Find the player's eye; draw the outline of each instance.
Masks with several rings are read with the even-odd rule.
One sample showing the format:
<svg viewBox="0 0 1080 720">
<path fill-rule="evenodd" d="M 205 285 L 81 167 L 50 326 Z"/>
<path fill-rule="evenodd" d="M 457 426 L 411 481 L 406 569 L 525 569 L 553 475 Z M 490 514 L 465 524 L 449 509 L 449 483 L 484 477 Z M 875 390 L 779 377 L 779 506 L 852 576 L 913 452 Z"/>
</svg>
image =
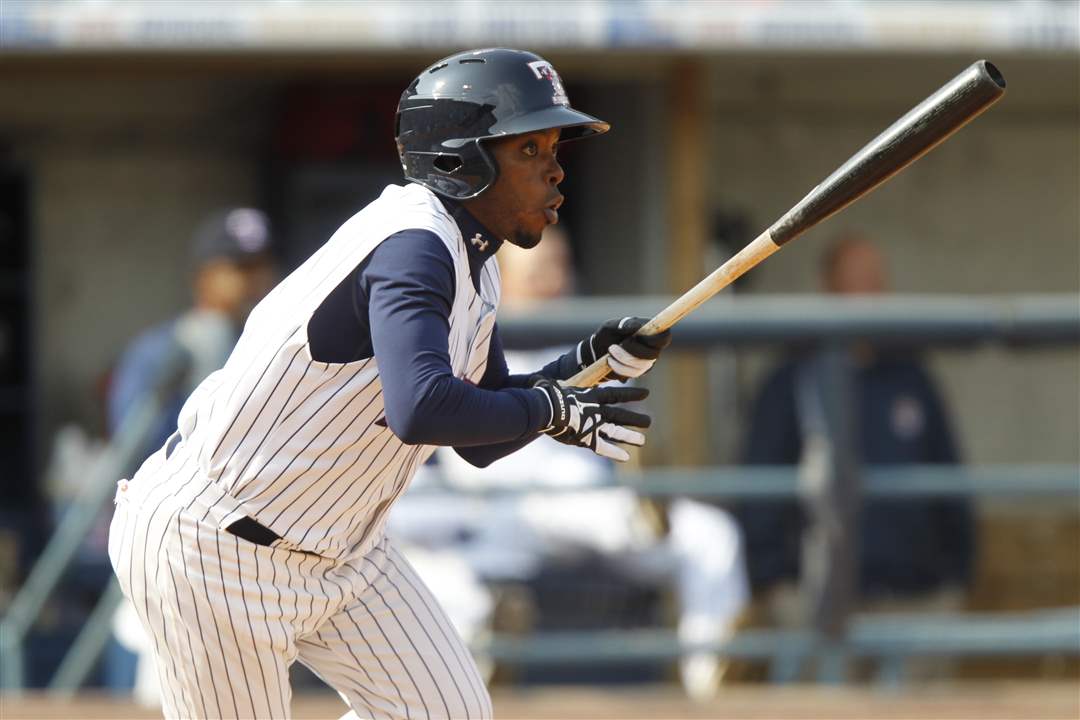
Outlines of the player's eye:
<svg viewBox="0 0 1080 720">
<path fill-rule="evenodd" d="M 529 157 L 533 157 L 537 156 L 539 149 L 535 141 L 530 140 L 523 146 L 522 151 L 525 155 Z"/>
</svg>

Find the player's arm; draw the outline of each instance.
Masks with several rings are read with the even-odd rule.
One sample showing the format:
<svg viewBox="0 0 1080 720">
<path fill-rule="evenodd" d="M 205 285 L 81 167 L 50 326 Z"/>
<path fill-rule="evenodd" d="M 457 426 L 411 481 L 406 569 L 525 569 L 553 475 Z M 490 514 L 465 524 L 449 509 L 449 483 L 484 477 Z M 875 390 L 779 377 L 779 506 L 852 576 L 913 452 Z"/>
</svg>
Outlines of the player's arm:
<svg viewBox="0 0 1080 720">
<path fill-rule="evenodd" d="M 542 432 L 563 443 L 588 448 L 599 455 L 621 461 L 629 460 L 629 455 L 619 444 L 638 446 L 644 444 L 644 436 L 631 427 L 649 427 L 649 416 L 621 408 L 617 404 L 644 399 L 648 392 L 642 389 L 582 389 L 561 387 L 552 376 L 537 373 L 530 376 L 509 374 L 497 325 L 491 339 L 486 370 L 479 386 L 488 388 L 529 387 L 544 390 L 552 407 L 552 420 Z M 476 447 L 456 448 L 457 453 L 473 465 L 483 467 L 519 449 L 535 439 L 535 435 L 510 442 Z M 661 349 L 669 342 L 667 337 L 657 336 Z M 580 353 L 576 351 L 562 357 L 574 357 L 574 362 L 579 362 Z M 578 370 L 567 367 L 563 371 L 567 377 Z M 556 360 L 549 368 L 557 368 L 560 361 Z M 619 323 L 609 323 L 613 327 Z"/>
<path fill-rule="evenodd" d="M 455 289 L 455 270 L 448 250 L 435 234 L 414 229 L 387 239 L 375 249 L 358 273 L 356 305 L 369 324 L 372 350 L 379 366 L 387 424 L 402 441 L 411 444 L 467 446 L 507 442 L 531 437 L 548 424 L 550 412 L 546 400 L 534 390 L 524 388 L 482 389 L 453 376 L 449 352 L 450 315 Z"/>
<path fill-rule="evenodd" d="M 575 345 L 572 349 L 535 373 L 554 380 L 565 380 L 591 365 L 606 353 L 611 377 L 622 380 L 639 377 L 648 371 L 671 341 L 671 332 L 667 331 L 654 335 L 634 335 L 649 319 L 638 317 L 626 317 L 607 321 L 595 332 Z M 514 382 L 523 382 L 529 376 L 514 376 Z"/>
<path fill-rule="evenodd" d="M 454 267 L 448 251 L 435 234 L 412 229 L 392 236 L 379 245 L 356 271 L 352 301 L 354 323 L 361 333 L 357 339 L 358 351 L 346 355 L 359 358 L 374 355 L 379 367 L 387 426 L 405 443 L 462 447 L 499 444 L 527 440 L 538 432 L 548 432 L 562 441 L 584 446 L 618 460 L 628 457 L 615 443 L 642 444 L 643 436 L 613 426 L 617 403 L 639 398 L 610 393 L 589 399 L 568 396 L 560 403 L 550 390 L 539 387 L 504 387 L 494 390 L 477 387 L 453 376 L 448 352 L 449 321 L 454 292 Z M 322 361 L 323 344 L 312 337 L 314 331 L 337 327 L 342 333 L 345 324 L 331 322 L 325 306 L 335 305 L 330 296 L 314 315 L 308 327 L 313 357 Z M 648 417 L 635 412 L 625 416 L 630 424 L 647 427 Z M 336 307 L 340 307 L 343 294 L 335 291 Z"/>
<path fill-rule="evenodd" d="M 505 357 L 497 322 L 492 331 L 485 372 L 478 385 L 485 389 L 496 390 L 513 387 L 529 388 L 528 377 L 510 375 Z M 484 445 L 455 447 L 455 452 L 472 465 L 483 468 L 529 444 L 542 434 L 538 431 L 518 439 L 507 442 Z"/>
</svg>

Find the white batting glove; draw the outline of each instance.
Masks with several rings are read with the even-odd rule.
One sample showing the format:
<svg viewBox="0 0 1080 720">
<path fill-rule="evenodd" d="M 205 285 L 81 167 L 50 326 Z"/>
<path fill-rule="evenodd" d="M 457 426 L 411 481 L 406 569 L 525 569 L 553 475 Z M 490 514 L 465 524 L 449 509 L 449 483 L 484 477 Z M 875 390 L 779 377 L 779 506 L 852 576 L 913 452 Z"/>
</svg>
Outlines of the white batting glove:
<svg viewBox="0 0 1080 720">
<path fill-rule="evenodd" d="M 634 335 L 649 320 L 645 318 L 635 317 L 625 317 L 621 319 L 607 321 L 589 338 L 580 342 L 576 349 L 579 369 L 585 369 L 604 354 L 608 355 L 607 361 L 612 375 L 615 379 L 623 381 L 641 376 L 651 368 L 660 354 L 671 342 L 670 330 L 654 335 Z"/>
<path fill-rule="evenodd" d="M 628 461 L 629 453 L 619 445 L 643 446 L 645 441 L 645 435 L 626 426 L 648 428 L 652 419 L 647 415 L 616 406 L 617 404 L 642 400 L 649 395 L 646 388 L 627 388 L 605 387 L 588 388 L 564 387 L 549 378 L 538 376 L 533 381 L 533 387 L 545 393 L 551 408 L 551 423 L 542 432 L 565 444 L 588 448 L 599 455 L 620 462 Z"/>
</svg>

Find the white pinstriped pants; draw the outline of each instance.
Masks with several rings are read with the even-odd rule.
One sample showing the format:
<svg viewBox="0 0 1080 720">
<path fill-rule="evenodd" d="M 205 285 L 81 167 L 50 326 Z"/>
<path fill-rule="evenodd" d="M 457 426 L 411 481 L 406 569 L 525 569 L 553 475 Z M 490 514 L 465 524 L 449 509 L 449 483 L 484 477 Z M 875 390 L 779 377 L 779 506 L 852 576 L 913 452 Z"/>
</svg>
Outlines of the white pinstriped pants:
<svg viewBox="0 0 1080 720">
<path fill-rule="evenodd" d="M 385 538 L 362 558 L 344 562 L 309 553 L 251 543 L 219 528 L 221 491 L 189 469 L 149 474 L 145 466 L 133 483 L 121 482 L 109 540 L 109 554 L 123 591 L 132 602 L 153 643 L 166 718 L 288 718 L 290 711 L 289 667 L 297 658 L 337 691 L 360 718 L 459 718 L 481 720 L 493 717 L 490 699 L 470 654 L 439 605 L 408 563 Z"/>
</svg>

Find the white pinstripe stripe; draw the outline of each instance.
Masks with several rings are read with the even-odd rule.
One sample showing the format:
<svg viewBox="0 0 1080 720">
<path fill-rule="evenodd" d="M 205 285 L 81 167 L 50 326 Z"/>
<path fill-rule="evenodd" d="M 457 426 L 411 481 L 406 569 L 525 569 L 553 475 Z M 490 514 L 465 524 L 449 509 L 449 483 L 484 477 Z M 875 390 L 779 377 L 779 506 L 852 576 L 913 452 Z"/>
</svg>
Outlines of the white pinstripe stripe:
<svg viewBox="0 0 1080 720">
<path fill-rule="evenodd" d="M 240 641 L 233 617 L 233 602 L 223 603 L 228 623 L 228 635 L 236 651 L 236 659 L 242 664 L 244 652 L 240 645 Z M 218 562 L 216 562 L 222 589 L 226 587 L 224 575 L 224 560 L 221 553 L 221 536 L 225 533 L 219 532 L 213 533 L 214 545 L 214 551 Z M 255 707 L 251 686 L 251 679 L 247 671 L 248 667 L 244 667 L 244 671 L 238 673 L 243 680 L 243 688 L 246 692 L 254 717 Z M 242 701 L 242 696 L 238 699 Z M 234 701 L 236 697 L 234 692 Z"/>
<path fill-rule="evenodd" d="M 262 611 L 265 629 L 271 651 L 278 653 L 287 658 L 290 654 L 289 639 L 285 634 L 282 644 L 278 645 L 270 621 L 271 612 L 263 602 Z M 278 564 L 274 563 L 269 563 L 272 573 L 269 585 L 275 592 L 274 604 L 270 608 L 276 608 L 274 615 L 282 614 L 281 593 L 281 588 L 277 581 Z M 283 716 L 287 715 L 290 706 L 288 695 L 285 690 L 288 682 L 281 682 L 278 677 L 277 688 Z M 258 584 L 259 555 L 255 554 L 256 570 L 256 581 Z M 283 627 L 275 623 L 275 627 L 283 632 Z M 259 600 L 263 600 L 262 593 Z"/>
<path fill-rule="evenodd" d="M 184 698 L 184 705 L 181 712 L 192 717 L 209 717 L 199 677 L 199 667 L 179 659 L 175 663 L 181 686 L 180 696 Z M 181 658 L 194 657 L 195 647 L 189 626 L 183 621 L 183 615 L 189 614 L 183 611 L 172 561 L 166 556 L 165 560 L 169 566 L 169 577 L 172 595 L 175 605 L 162 604 L 163 613 L 168 616 L 175 637 L 184 637 L 186 646 L 186 654 L 179 654 L 184 651 L 178 647 L 173 650 Z M 164 533 L 171 535 L 172 522 Z M 162 589 L 163 596 L 168 593 L 168 589 Z M 198 705 L 194 702 L 198 698 Z"/>
<path fill-rule="evenodd" d="M 274 399 L 273 394 L 282 381 L 287 377 L 288 372 L 299 353 L 303 348 L 299 346 L 276 384 L 273 390 L 251 422 L 247 431 L 230 456 L 230 462 L 235 453 L 247 438 L 248 434 L 257 424 L 262 414 L 270 405 L 269 401 Z M 279 424 L 282 414 L 295 393 L 296 389 L 301 385 L 311 363 L 307 363 L 301 377 L 293 384 L 271 423 L 271 427 L 275 427 Z M 259 451 L 270 435 L 269 433 L 264 433 L 260 438 L 254 449 L 247 454 L 248 456 L 241 467 L 236 474 L 242 476 L 254 458 L 258 456 Z M 229 461 L 225 461 L 228 466 Z"/>
<path fill-rule="evenodd" d="M 171 674 L 174 682 L 176 681 L 176 672 L 173 662 L 173 656 L 168 652 L 169 642 L 164 623 L 164 616 L 160 607 L 156 605 L 151 606 L 149 601 L 148 582 L 147 551 L 151 529 L 162 506 L 170 499 L 175 499 L 176 492 L 166 495 L 170 488 L 167 481 L 161 488 L 154 488 L 151 492 L 160 491 L 162 495 L 146 519 L 142 544 L 137 546 L 142 554 L 142 563 L 141 574 L 143 582 L 142 594 L 144 623 L 154 623 L 150 611 L 151 607 L 162 616 L 162 633 L 160 639 L 156 632 L 153 636 L 155 651 L 163 660 L 161 667 L 162 675 Z M 158 580 L 158 572 L 160 568 L 161 542 L 159 542 L 154 558 L 155 570 L 155 585 Z M 175 697 L 172 692 L 172 685 L 162 685 L 170 690 L 166 702 L 173 707 L 177 705 Z M 168 479 L 174 478 L 182 470 L 178 469 Z M 129 568 L 129 573 L 134 568 Z"/>
<path fill-rule="evenodd" d="M 387 429 L 366 433 L 367 441 L 364 446 L 357 454 L 356 458 L 330 481 L 319 495 L 320 500 L 323 495 L 354 466 L 364 458 L 367 450 L 374 441 L 382 437 L 386 442 L 391 432 Z M 298 488 L 298 494 L 289 501 L 269 522 L 276 523 L 283 513 L 307 493 L 315 488 L 339 463 L 347 461 L 347 455 L 343 454 L 321 474 L 307 485 Z M 368 400 L 360 411 L 355 414 L 349 424 L 353 425 L 363 414 L 371 412 L 377 395 Z M 302 475 L 310 471 L 318 461 L 322 459 L 329 447 L 313 457 L 306 470 L 289 488 L 300 485 L 299 480 Z M 287 488 L 283 487 L 275 497 L 265 503 L 266 512 Z M 336 445 L 347 430 L 348 425 L 332 440 L 332 445 Z M 282 534 L 286 534 L 293 526 L 289 526 Z M 310 511 L 310 506 L 300 517 Z M 357 397 L 362 400 L 362 395 Z M 349 407 L 345 406 L 342 411 Z"/>
<path fill-rule="evenodd" d="M 437 677 L 431 668 L 410 632 L 410 628 L 414 630 L 418 628 L 419 624 L 411 624 L 407 626 L 398 615 L 395 609 L 386 599 L 379 587 L 377 581 L 379 576 L 388 579 L 378 566 L 368 560 L 379 574 L 375 580 L 369 580 L 361 569 L 360 575 L 366 579 L 370 588 L 389 613 L 391 617 L 419 660 L 422 667 L 434 687 L 446 713 L 447 717 L 451 716 L 450 709 Z M 429 716 L 430 711 L 424 697 L 424 692 L 416 682 L 409 667 L 400 654 L 396 654 L 396 658 L 399 663 L 416 687 L 422 703 Z M 371 612 L 366 602 L 358 597 L 358 601 L 368 614 L 371 615 L 376 625 L 387 640 L 389 645 L 394 646 L 379 620 L 379 614 Z M 420 669 L 414 668 L 418 673 Z"/>
<path fill-rule="evenodd" d="M 386 557 L 397 573 L 408 584 L 427 610 L 429 618 L 441 635 L 444 645 L 451 648 L 460 668 L 459 673 L 467 678 L 478 708 L 478 716 L 491 716 L 490 700 L 471 656 L 446 615 L 430 597 L 430 593 L 412 567 L 396 548 L 391 546 L 390 551 L 386 553 Z"/>
<path fill-rule="evenodd" d="M 384 434 L 384 444 L 377 452 L 373 453 L 364 472 L 358 475 L 358 479 L 350 484 L 346 491 L 341 494 L 339 502 L 345 505 L 345 509 L 334 522 L 329 524 L 329 528 L 334 528 L 346 515 L 351 514 L 356 518 L 362 517 L 365 513 L 349 512 L 354 508 L 367 506 L 358 500 L 348 501 L 348 497 L 355 485 L 366 476 L 377 477 L 376 473 L 369 472 L 371 467 L 389 446 L 393 451 L 390 457 L 383 465 L 383 472 L 387 471 L 394 463 L 398 453 L 404 451 L 408 453 L 407 446 L 400 446 L 392 442 L 392 434 L 388 429 Z M 329 512 L 335 507 L 331 504 L 326 507 L 323 515 L 317 520 L 322 521 Z M 361 499 L 372 484 L 371 480 L 359 495 Z M 316 525 L 310 525 L 303 536 L 304 540 Z M 356 465 L 363 456 L 359 456 L 353 465 Z M 325 540 L 327 532 L 323 538 Z"/>
<path fill-rule="evenodd" d="M 176 615 L 180 607 L 179 590 L 176 585 L 176 577 L 172 563 L 165 556 L 164 561 L 168 567 L 168 580 L 172 587 L 175 604 L 161 603 L 162 638 L 168 638 L 165 628 L 166 620 L 173 630 L 178 645 L 181 637 L 187 641 L 188 657 L 194 652 L 191 640 L 191 630 L 180 621 Z M 192 716 L 198 715 L 193 706 L 194 689 L 199 687 L 198 678 L 193 683 L 185 663 L 176 661 L 175 652 L 170 658 L 174 676 L 183 692 L 180 693 L 180 697 L 186 699 L 186 703 L 176 709 Z M 162 543 L 172 531 L 171 520 L 161 532 Z M 158 555 L 158 566 L 154 573 L 155 578 L 160 573 L 163 560 L 159 544 Z M 199 700 L 204 707 L 202 714 L 206 715 L 205 706 L 200 692 Z M 178 521 L 180 513 L 175 513 Z"/>
<path fill-rule="evenodd" d="M 465 697 L 454 673 L 438 645 L 417 613 L 394 582 L 392 578 L 368 558 L 362 559 L 372 564 L 375 569 L 397 593 L 399 597 L 413 616 L 414 622 L 407 623 L 409 628 L 419 628 L 426 638 L 445 668 L 446 674 L 450 679 L 461 700 L 463 706 L 467 705 Z M 377 586 L 373 584 L 373 588 L 380 599 L 400 626 L 403 633 L 409 636 L 409 631 L 380 591 Z M 433 683 L 438 688 L 438 681 L 427 662 L 423 660 L 424 656 L 410 637 L 409 641 L 418 654 Z M 452 714 L 440 689 L 439 694 L 442 699 L 448 716 Z"/>
<path fill-rule="evenodd" d="M 261 490 L 254 495 L 245 497 L 239 493 L 235 496 L 248 506 L 260 506 L 267 507 L 273 504 L 292 484 L 279 482 L 287 469 L 292 466 L 290 464 L 283 470 L 277 474 L 273 481 L 267 483 L 267 487 Z M 301 424 L 298 427 L 290 437 L 285 439 L 282 445 L 275 451 L 275 455 L 282 450 L 295 434 L 300 432 L 306 425 L 312 422 L 315 418 L 329 402 L 329 398 L 328 400 L 315 409 L 309 417 Z M 273 489 L 276 485 L 280 485 L 277 493 L 269 500 L 263 501 L 259 498 L 266 492 Z M 312 434 L 307 443 L 302 449 L 302 453 L 296 457 L 306 457 L 305 453 L 310 446 L 317 438 L 319 434 Z M 346 404 L 333 416 L 323 425 L 323 431 L 349 406 Z M 308 467 L 304 472 L 309 471 L 322 457 L 325 451 L 312 457 Z M 367 383 L 350 399 L 359 400 L 363 398 L 361 394 L 371 383 Z M 256 477 L 267 469 L 265 463 L 260 469 L 259 473 L 254 476 Z M 335 438 L 334 443 L 337 443 L 343 433 Z M 354 377 L 362 371 L 362 367 L 354 373 Z M 369 406 L 365 404 L 365 412 Z M 332 444 L 325 450 L 328 451 Z M 359 417 L 359 413 L 353 421 Z"/>
<path fill-rule="evenodd" d="M 422 454 L 430 456 L 429 452 L 425 454 L 423 446 L 417 446 L 408 460 L 400 465 L 394 480 L 392 484 L 384 484 L 382 492 L 377 500 L 366 505 L 372 509 L 363 514 L 356 514 L 346 534 L 353 535 L 356 527 L 366 519 L 367 526 L 360 536 L 365 536 L 374 531 L 385 518 L 391 502 L 396 499 L 405 486 L 415 473 L 415 464 L 418 457 Z"/>
<path fill-rule="evenodd" d="M 260 359 L 265 360 L 265 365 L 241 404 L 239 409 L 234 413 L 228 426 L 220 435 L 210 457 L 216 456 L 221 449 L 223 444 L 231 433 L 236 423 L 243 414 L 247 404 L 254 395 L 253 390 L 260 384 L 262 379 L 272 366 L 275 359 L 287 346 L 290 340 L 293 340 L 299 328 L 294 328 L 285 338 L 276 352 L 268 357 L 262 356 L 256 356 L 252 358 L 247 370 L 240 377 L 248 377 L 248 370 Z M 224 403 L 227 407 L 231 403 L 236 393 L 243 385 L 236 380 Z M 211 407 L 216 410 L 216 403 Z"/>
<path fill-rule="evenodd" d="M 215 607 L 215 603 L 211 597 L 203 558 L 205 557 L 201 542 L 201 523 L 195 525 L 195 538 L 197 553 L 200 559 L 200 570 L 199 574 L 202 580 L 203 587 L 208 607 Z M 217 642 L 213 644 L 212 637 L 206 644 L 208 648 L 215 647 L 223 654 L 224 648 L 216 613 L 211 613 L 211 617 L 214 626 Z M 235 688 L 232 682 L 232 677 L 226 674 L 222 679 L 224 683 L 229 689 L 232 702 L 234 716 L 239 718 L 239 712 Z M 208 651 L 208 656 L 217 660 L 217 656 L 210 656 Z M 210 660 L 211 666 L 214 660 Z M 214 672 L 212 668 L 209 672 Z"/>
<path fill-rule="evenodd" d="M 266 692 L 266 703 L 268 714 L 272 714 L 272 710 L 269 695 L 267 677 L 263 667 L 262 656 L 259 650 L 251 620 L 251 611 L 248 604 L 248 593 L 240 593 L 244 609 L 244 615 L 248 628 L 248 635 L 251 641 L 253 654 L 259 670 L 259 677 L 261 681 L 260 687 Z M 259 593 L 260 604 L 262 604 L 262 589 L 256 572 L 251 584 L 253 589 Z M 236 557 L 236 566 L 241 568 L 240 551 L 240 540 L 233 540 Z M 252 695 L 252 707 L 256 714 L 259 714 Z M 224 533 L 218 533 L 216 538 L 220 539 Z M 257 553 L 254 557 L 257 566 Z"/>
<path fill-rule="evenodd" d="M 202 692 L 202 684 L 198 676 L 199 665 L 191 666 L 192 677 L 185 677 L 185 686 L 192 699 L 197 694 L 199 699 L 200 711 L 195 711 L 193 704 L 191 712 L 193 716 L 198 715 L 204 717 L 209 716 L 205 699 Z M 186 657 L 190 658 L 195 657 L 195 648 L 192 638 L 190 628 L 185 624 L 180 623 L 178 618 L 174 618 L 174 626 L 180 624 L 183 629 L 187 647 Z M 171 562 L 169 566 L 171 583 L 173 591 L 174 607 L 175 611 L 179 612 L 182 605 L 174 571 Z M 198 613 L 198 608 L 194 607 L 195 620 L 201 636 L 202 623 Z M 181 517 L 179 512 L 176 516 L 177 534 L 181 534 L 180 525 Z M 177 663 L 182 667 L 186 667 L 188 663 Z M 211 684 L 215 683 L 211 672 L 210 677 Z M 206 646 L 202 644 L 203 650 Z M 197 693 L 192 691 L 197 689 Z"/>
<path fill-rule="evenodd" d="M 364 667 L 363 663 L 334 627 L 331 620 L 324 624 L 338 633 L 339 645 L 345 648 L 353 661 L 351 665 L 338 658 L 329 645 L 320 640 L 307 639 L 302 642 L 310 648 L 306 657 L 310 658 L 318 653 L 326 656 L 319 658 L 317 662 L 300 660 L 328 685 L 333 688 L 355 686 L 361 693 L 351 692 L 346 696 L 359 696 L 363 699 L 361 708 L 351 707 L 362 717 L 370 713 L 373 720 L 377 720 L 377 712 L 381 712 L 389 720 L 396 717 L 384 708 L 377 708 L 370 698 L 385 698 L 388 703 L 394 702 L 376 689 L 374 685 L 359 682 L 355 676 L 358 667 L 372 684 L 374 680 Z"/>
<path fill-rule="evenodd" d="M 400 688 L 394 678 L 396 676 L 388 671 L 379 653 L 376 653 L 370 642 L 361 630 L 356 620 L 350 614 L 345 614 L 346 619 L 353 624 L 359 637 L 363 640 L 368 649 L 370 654 L 377 662 L 385 677 L 390 683 L 401 702 L 405 711 L 405 716 L 407 720 L 411 719 L 410 705 L 404 700 L 404 696 Z M 328 622 L 336 631 L 340 638 L 341 634 L 340 628 L 335 623 L 333 618 Z M 360 664 L 359 659 L 353 654 L 354 659 Z M 426 704 L 425 706 L 425 713 L 427 713 Z M 347 648 L 350 646 L 346 643 Z M 352 654 L 351 648 L 349 653 Z"/>
</svg>

